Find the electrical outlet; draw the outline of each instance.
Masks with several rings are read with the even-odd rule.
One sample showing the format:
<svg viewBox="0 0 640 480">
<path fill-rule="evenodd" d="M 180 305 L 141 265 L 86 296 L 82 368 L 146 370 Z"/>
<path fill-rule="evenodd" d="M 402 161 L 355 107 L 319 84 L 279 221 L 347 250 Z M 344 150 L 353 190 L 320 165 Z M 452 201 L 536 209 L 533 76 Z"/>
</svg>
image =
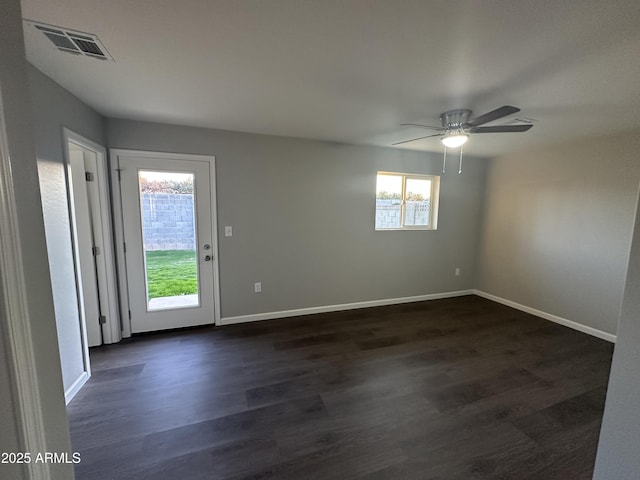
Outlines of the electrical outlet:
<svg viewBox="0 0 640 480">
<path fill-rule="evenodd" d="M 261 282 L 256 282 L 254 285 L 254 289 L 255 293 L 261 293 Z"/>
<path fill-rule="evenodd" d="M 232 226 L 226 226 L 224 227 L 225 237 L 231 237 L 233 233 L 232 232 Z"/>
<path fill-rule="evenodd" d="M 456 267 L 455 270 L 455 276 L 460 276 L 461 272 L 461 269 L 458 267 Z"/>
</svg>

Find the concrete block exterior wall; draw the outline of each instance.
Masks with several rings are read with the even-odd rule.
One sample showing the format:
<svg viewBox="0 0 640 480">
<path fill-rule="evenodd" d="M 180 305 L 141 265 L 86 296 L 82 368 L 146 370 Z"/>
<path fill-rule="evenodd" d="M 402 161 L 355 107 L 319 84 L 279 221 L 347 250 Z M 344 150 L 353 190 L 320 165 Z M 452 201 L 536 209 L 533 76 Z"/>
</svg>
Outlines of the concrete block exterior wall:
<svg viewBox="0 0 640 480">
<path fill-rule="evenodd" d="M 392 203 L 393 200 L 377 199 L 376 204 L 376 211 L 375 226 L 380 229 L 389 228 L 400 228 L 401 224 L 401 205 Z M 405 207 L 405 225 L 424 225 L 429 223 L 429 201 L 407 201 Z"/>
<path fill-rule="evenodd" d="M 142 193 L 144 247 L 146 251 L 151 250 L 195 250 L 194 219 L 194 206 L 192 194 Z"/>
</svg>

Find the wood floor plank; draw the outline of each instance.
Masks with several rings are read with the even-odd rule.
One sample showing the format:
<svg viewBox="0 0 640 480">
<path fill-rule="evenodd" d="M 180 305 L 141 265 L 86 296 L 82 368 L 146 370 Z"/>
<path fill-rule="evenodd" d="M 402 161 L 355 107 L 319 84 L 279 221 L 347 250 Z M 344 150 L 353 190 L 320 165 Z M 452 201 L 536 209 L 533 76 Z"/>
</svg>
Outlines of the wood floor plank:
<svg viewBox="0 0 640 480">
<path fill-rule="evenodd" d="M 609 343 L 475 296 L 466 297 L 321 314 L 218 328 L 206 327 L 137 336 L 123 343 L 91 349 L 93 376 L 68 407 L 73 448 L 83 456 L 75 471 L 78 479 L 306 479 L 480 479 L 555 480 L 591 478 L 613 347 Z"/>
</svg>

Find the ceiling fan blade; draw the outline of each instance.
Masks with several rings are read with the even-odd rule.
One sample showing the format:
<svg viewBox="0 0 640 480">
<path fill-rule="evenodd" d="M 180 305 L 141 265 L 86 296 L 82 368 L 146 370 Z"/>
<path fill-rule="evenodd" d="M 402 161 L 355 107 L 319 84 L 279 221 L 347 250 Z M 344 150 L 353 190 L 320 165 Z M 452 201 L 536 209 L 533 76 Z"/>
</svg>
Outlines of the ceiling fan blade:
<svg viewBox="0 0 640 480">
<path fill-rule="evenodd" d="M 442 131 L 446 130 L 442 127 L 437 127 L 426 125 L 411 123 L 404 123 L 399 125 L 404 126 L 411 126 L 429 129 Z"/>
<path fill-rule="evenodd" d="M 432 134 L 434 135 L 429 135 L 415 138 L 398 142 L 391 144 L 394 145 L 398 145 L 415 141 L 427 138 L 439 136 L 442 136 L 442 134 Z"/>
<path fill-rule="evenodd" d="M 474 127 L 469 130 L 470 133 L 496 133 L 519 132 L 524 132 L 530 129 L 534 125 L 528 124 L 521 125 L 511 125 L 479 127 Z"/>
<path fill-rule="evenodd" d="M 494 110 L 479 116 L 468 121 L 465 125 L 468 126 L 478 126 L 506 116 L 520 111 L 520 109 L 516 107 L 506 105 L 508 106 L 503 106 Z"/>
</svg>

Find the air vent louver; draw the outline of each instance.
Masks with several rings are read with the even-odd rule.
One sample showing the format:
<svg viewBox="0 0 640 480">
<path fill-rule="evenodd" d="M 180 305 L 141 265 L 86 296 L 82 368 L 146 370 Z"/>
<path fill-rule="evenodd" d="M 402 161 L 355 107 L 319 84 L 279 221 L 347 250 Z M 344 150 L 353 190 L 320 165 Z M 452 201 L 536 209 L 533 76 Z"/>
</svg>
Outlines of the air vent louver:
<svg viewBox="0 0 640 480">
<path fill-rule="evenodd" d="M 44 35 L 52 41 L 58 48 L 62 48 L 74 50 L 79 50 L 70 39 L 66 36 L 50 33 L 48 32 L 44 32 Z"/>
<path fill-rule="evenodd" d="M 88 33 L 75 31 L 60 27 L 38 23 L 25 19 L 25 23 L 33 27 L 42 33 L 55 45 L 58 50 L 76 55 L 86 56 L 103 60 L 107 60 L 114 61 L 104 46 L 100 41 L 97 36 Z"/>
<path fill-rule="evenodd" d="M 72 37 L 74 42 L 79 48 L 83 52 L 94 55 L 104 56 L 104 54 L 95 42 Z"/>
</svg>

